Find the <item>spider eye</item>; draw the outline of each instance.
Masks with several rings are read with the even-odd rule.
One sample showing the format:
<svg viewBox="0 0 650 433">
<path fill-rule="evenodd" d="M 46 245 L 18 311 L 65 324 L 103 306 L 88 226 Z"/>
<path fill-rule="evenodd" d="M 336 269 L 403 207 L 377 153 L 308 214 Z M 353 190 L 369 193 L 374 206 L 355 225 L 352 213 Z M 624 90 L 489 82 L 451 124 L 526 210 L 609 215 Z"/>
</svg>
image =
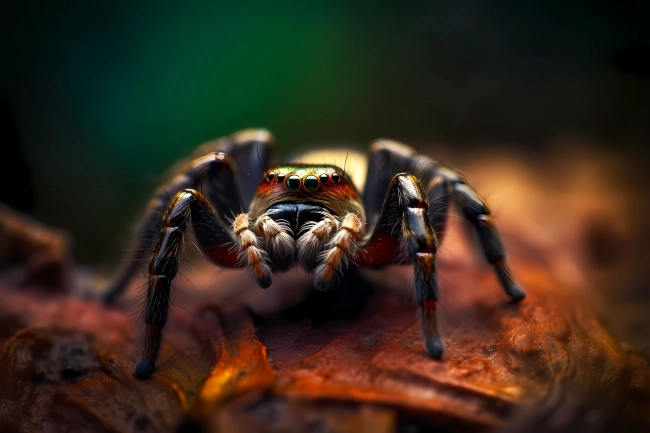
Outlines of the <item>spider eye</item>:
<svg viewBox="0 0 650 433">
<path fill-rule="evenodd" d="M 320 182 L 324 184 L 327 183 L 329 178 L 327 174 L 324 173 L 320 175 Z"/>
<path fill-rule="evenodd" d="M 341 179 L 340 180 L 340 175 L 337 173 L 333 173 L 331 176 L 333 181 L 336 183 L 339 183 Z"/>
<path fill-rule="evenodd" d="M 281 174 L 281 173 L 277 175 L 277 178 L 278 182 L 283 182 L 285 178 L 285 174 Z"/>
<path fill-rule="evenodd" d="M 293 191 L 297 190 L 300 186 L 300 179 L 297 175 L 293 175 L 289 177 L 288 177 L 286 181 L 286 185 L 289 190 Z"/>
<path fill-rule="evenodd" d="M 268 181 L 272 181 L 274 179 L 275 175 L 275 173 L 271 172 L 267 174 L 267 177 L 266 175 Z"/>
<path fill-rule="evenodd" d="M 318 180 L 316 176 L 310 175 L 311 176 L 307 176 L 304 180 L 304 185 L 307 190 L 312 191 L 316 190 L 318 187 Z"/>
</svg>

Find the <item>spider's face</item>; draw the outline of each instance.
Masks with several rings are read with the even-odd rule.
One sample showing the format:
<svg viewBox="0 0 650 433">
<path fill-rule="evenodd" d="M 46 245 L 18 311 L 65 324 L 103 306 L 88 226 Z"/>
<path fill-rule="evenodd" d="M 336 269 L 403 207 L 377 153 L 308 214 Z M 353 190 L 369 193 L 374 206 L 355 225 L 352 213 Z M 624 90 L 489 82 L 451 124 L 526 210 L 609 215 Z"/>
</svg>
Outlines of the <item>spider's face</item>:
<svg viewBox="0 0 650 433">
<path fill-rule="evenodd" d="M 298 165 L 286 165 L 267 170 L 264 177 L 258 187 L 256 196 L 251 205 L 252 212 L 256 216 L 274 204 L 286 202 L 305 203 L 320 203 L 325 205 L 337 214 L 341 211 L 346 211 L 363 213 L 359 193 L 346 173 L 338 167 L 331 165 L 314 166 Z"/>
</svg>

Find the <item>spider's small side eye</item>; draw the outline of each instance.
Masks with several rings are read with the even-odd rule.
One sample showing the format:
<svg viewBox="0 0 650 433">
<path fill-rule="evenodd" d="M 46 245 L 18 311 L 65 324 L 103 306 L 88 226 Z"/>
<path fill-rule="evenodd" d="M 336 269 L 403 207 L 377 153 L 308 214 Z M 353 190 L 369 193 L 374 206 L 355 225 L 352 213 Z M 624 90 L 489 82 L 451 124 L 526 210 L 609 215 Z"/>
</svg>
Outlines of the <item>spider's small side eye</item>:
<svg viewBox="0 0 650 433">
<path fill-rule="evenodd" d="M 285 175 L 281 173 L 277 175 L 277 181 L 279 182 L 283 182 L 285 178 Z"/>
<path fill-rule="evenodd" d="M 293 175 L 286 179 L 286 185 L 289 190 L 293 191 L 297 190 L 300 186 L 300 179 L 297 175 Z"/>
<path fill-rule="evenodd" d="M 271 172 L 267 174 L 267 177 L 266 175 L 268 181 L 272 181 L 274 179 L 275 175 L 275 173 Z"/>
<path fill-rule="evenodd" d="M 324 173 L 320 175 L 320 182 L 324 184 L 327 183 L 329 178 L 327 174 Z"/>
<path fill-rule="evenodd" d="M 339 174 L 337 173 L 333 173 L 331 176 L 333 181 L 336 183 L 339 183 L 341 179 Z"/>
</svg>

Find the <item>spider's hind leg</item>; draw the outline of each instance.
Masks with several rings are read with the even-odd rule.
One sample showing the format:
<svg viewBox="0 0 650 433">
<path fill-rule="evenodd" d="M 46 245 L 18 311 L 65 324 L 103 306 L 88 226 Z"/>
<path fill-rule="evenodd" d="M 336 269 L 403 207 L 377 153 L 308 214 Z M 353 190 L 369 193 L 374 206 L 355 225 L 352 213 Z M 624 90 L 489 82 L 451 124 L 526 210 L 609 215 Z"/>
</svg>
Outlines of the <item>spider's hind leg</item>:
<svg viewBox="0 0 650 433">
<path fill-rule="evenodd" d="M 451 188 L 453 192 L 453 196 L 463 214 L 472 224 L 478 232 L 480 242 L 484 257 L 494 268 L 500 283 L 503 289 L 513 300 L 518 301 L 525 297 L 525 292 L 514 280 L 506 260 L 506 256 L 505 249 L 501 240 L 490 211 L 485 200 L 464 180 L 451 183 Z"/>
</svg>

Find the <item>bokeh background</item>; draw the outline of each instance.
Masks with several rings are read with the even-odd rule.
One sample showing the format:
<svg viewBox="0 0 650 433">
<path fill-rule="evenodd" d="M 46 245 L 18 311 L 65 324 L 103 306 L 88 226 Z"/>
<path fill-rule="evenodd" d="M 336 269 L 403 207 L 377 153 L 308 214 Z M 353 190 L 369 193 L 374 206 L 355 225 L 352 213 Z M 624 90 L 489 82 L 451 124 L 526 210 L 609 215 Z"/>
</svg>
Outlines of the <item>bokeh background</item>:
<svg viewBox="0 0 650 433">
<path fill-rule="evenodd" d="M 377 137 L 392 137 L 412 144 L 436 157 L 436 144 L 462 152 L 495 148 L 540 156 L 564 138 L 632 156 L 629 160 L 643 166 L 650 129 L 649 2 L 563 2 L 333 2 L 196 2 L 177 4 L 163 2 L 3 1 L 0 11 L 3 66 L 0 70 L 3 148 L 0 199 L 50 224 L 66 228 L 74 234 L 76 260 L 87 264 L 115 258 L 126 236 L 124 222 L 134 220 L 166 169 L 202 142 L 250 126 L 264 126 L 274 132 L 281 155 L 311 143 L 366 143 Z"/>
</svg>

